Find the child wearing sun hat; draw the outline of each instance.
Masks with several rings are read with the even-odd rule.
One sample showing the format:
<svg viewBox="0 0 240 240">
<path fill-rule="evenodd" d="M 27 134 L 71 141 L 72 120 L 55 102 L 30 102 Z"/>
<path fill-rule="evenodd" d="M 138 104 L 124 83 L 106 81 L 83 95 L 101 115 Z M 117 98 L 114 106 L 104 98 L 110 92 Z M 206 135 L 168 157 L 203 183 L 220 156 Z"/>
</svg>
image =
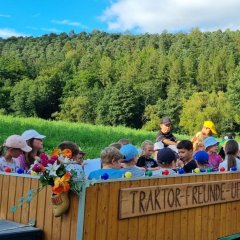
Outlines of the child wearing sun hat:
<svg viewBox="0 0 240 240">
<path fill-rule="evenodd" d="M 15 158 L 20 157 L 18 156 L 24 152 L 29 152 L 32 150 L 31 147 L 29 147 L 23 137 L 22 137 L 18 135 L 12 135 L 8 137 L 5 142 L 1 147 L 0 152 L 0 171 L 6 171 L 7 168 L 9 172 L 15 172 L 16 170 L 16 165 Z"/>
<path fill-rule="evenodd" d="M 204 141 L 204 145 L 209 156 L 209 164 L 213 169 L 213 171 L 217 171 L 219 167 L 219 164 L 223 161 L 221 157 L 217 152 L 219 142 L 214 137 L 210 136 L 211 137 L 207 137 Z"/>
<path fill-rule="evenodd" d="M 193 152 L 195 152 L 199 150 L 203 150 L 203 143 L 205 139 L 206 138 L 213 135 L 217 135 L 217 131 L 216 130 L 215 125 L 212 121 L 208 120 L 209 121 L 204 121 L 203 125 L 202 130 L 195 135 L 192 139 L 193 147 Z"/>
</svg>

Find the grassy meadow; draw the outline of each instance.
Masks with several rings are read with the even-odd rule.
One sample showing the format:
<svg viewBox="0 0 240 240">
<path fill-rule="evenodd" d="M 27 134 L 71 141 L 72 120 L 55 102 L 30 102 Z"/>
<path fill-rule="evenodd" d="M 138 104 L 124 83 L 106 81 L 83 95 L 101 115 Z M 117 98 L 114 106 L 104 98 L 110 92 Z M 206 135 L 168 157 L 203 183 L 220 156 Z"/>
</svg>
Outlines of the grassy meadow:
<svg viewBox="0 0 240 240">
<path fill-rule="evenodd" d="M 75 142 L 87 153 L 86 158 L 93 158 L 98 157 L 101 150 L 102 149 L 112 143 L 117 141 L 122 138 L 127 138 L 134 144 L 139 147 L 143 141 L 147 139 L 154 141 L 156 136 L 156 132 L 149 132 L 141 130 L 137 130 L 124 127 L 114 127 L 108 126 L 94 125 L 82 123 L 73 123 L 58 121 L 52 121 L 35 118 L 22 118 L 18 117 L 6 116 L 0 115 L 0 139 L 1 145 L 8 136 L 13 134 L 17 134 L 21 135 L 24 131 L 29 129 L 33 129 L 37 130 L 41 134 L 46 135 L 46 138 L 44 140 L 44 150 L 49 153 L 55 148 L 57 147 L 59 143 L 66 140 Z M 187 136 L 175 134 L 180 140 Z"/>
</svg>

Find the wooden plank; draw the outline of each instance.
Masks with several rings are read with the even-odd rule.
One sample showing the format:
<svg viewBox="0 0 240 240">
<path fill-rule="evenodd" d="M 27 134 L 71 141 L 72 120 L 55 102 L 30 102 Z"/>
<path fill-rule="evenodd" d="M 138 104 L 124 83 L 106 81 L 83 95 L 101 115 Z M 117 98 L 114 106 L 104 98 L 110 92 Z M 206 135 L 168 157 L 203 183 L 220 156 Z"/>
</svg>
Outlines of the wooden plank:
<svg viewBox="0 0 240 240">
<path fill-rule="evenodd" d="M 156 223 L 157 221 L 156 227 L 157 225 L 156 230 L 156 239 L 165 239 L 165 213 L 159 213 L 158 215 L 157 213 L 157 218 Z M 160 178 L 158 182 L 159 187 L 161 185 L 166 185 L 167 179 L 165 176 L 164 178 Z"/>
<path fill-rule="evenodd" d="M 95 185 L 90 187 L 86 189 L 86 197 L 84 219 L 84 240 L 89 240 L 96 239 L 96 230 L 95 232 L 96 226 L 96 215 L 97 211 L 96 211 L 98 203 L 98 186 L 97 184 Z"/>
<path fill-rule="evenodd" d="M 202 238 L 202 232 L 203 234 L 202 228 L 202 207 L 199 207 L 194 209 L 195 214 L 194 227 L 194 234 L 195 240 L 201 240 Z M 203 182 L 203 177 L 202 175 L 200 176 L 196 176 L 196 182 Z M 205 225 L 205 224 L 203 225 L 204 227 Z"/>
<path fill-rule="evenodd" d="M 79 201 L 79 197 L 75 194 L 72 192 L 70 194 L 70 205 L 71 217 L 71 221 L 70 238 L 71 240 L 75 240 L 76 239 L 77 229 L 78 211 Z"/>
<path fill-rule="evenodd" d="M 22 196 L 23 196 L 23 185 L 24 179 L 23 177 L 19 177 L 17 178 L 16 187 L 15 202 L 15 206 L 16 206 L 20 203 L 19 201 Z M 14 214 L 14 220 L 15 222 L 19 222 L 20 224 L 21 219 L 22 207 L 21 207 L 17 208 L 17 209 Z"/>
<path fill-rule="evenodd" d="M 179 239 L 181 230 L 181 211 L 174 211 L 173 220 L 173 225 L 172 238 L 170 239 Z M 182 180 L 182 178 L 181 177 L 177 177 L 173 179 L 175 180 L 174 183 L 176 184 L 180 184 Z"/>
<path fill-rule="evenodd" d="M 46 195 L 47 187 L 44 187 L 38 194 L 37 199 L 38 205 L 37 203 L 37 208 L 36 212 L 37 210 L 36 226 L 41 229 L 45 228 L 44 227 L 45 217 L 45 211 L 44 211 L 47 207 L 51 212 L 51 209 L 49 209 L 49 206 L 46 206 Z"/>
<path fill-rule="evenodd" d="M 117 239 L 120 240 L 127 240 L 128 236 L 128 226 L 129 220 L 127 219 L 122 219 L 124 220 L 119 220 L 118 231 Z M 124 181 L 120 183 L 120 189 L 123 188 L 125 188 L 129 186 L 129 182 L 131 181 Z M 115 205 L 116 208 L 118 208 L 118 205 Z M 119 202 L 115 203 L 118 204 L 118 203 Z M 111 207 L 113 207 L 112 205 Z"/>
<path fill-rule="evenodd" d="M 120 184 L 119 182 L 115 182 L 110 184 L 110 192 L 109 205 L 108 218 L 108 222 L 111 224 L 108 224 L 107 238 L 105 239 L 117 239 L 118 229 L 118 208 L 116 208 L 110 207 L 116 204 L 119 200 L 119 194 Z"/>
<path fill-rule="evenodd" d="M 97 224 L 96 227 L 96 234 L 97 238 L 102 239 L 106 239 L 107 233 L 108 218 L 107 220 L 108 212 L 108 204 L 110 195 L 109 190 L 109 183 L 100 183 L 102 184 L 98 184 L 98 202 L 96 219 Z M 116 205 L 111 207 L 117 207 L 117 202 Z"/>
<path fill-rule="evenodd" d="M 3 181 L 3 175 L 0 175 L 0 208 L 1 210 L 2 198 L 2 191 L 3 185 L 2 187 Z M 0 215 L 1 217 L 1 213 L 0 211 Z"/>
<path fill-rule="evenodd" d="M 14 213 L 11 210 L 11 208 L 15 206 L 15 201 L 16 185 L 17 177 L 11 176 L 10 178 L 9 187 L 8 202 L 7 215 L 7 219 L 12 221 L 14 217 Z"/>
<path fill-rule="evenodd" d="M 232 225 L 231 227 L 233 214 L 232 209 L 232 203 L 230 202 L 231 203 L 227 203 L 226 206 L 226 215 L 225 230 L 225 235 L 229 235 L 233 232 L 231 231 Z M 232 173 L 227 175 L 227 180 L 231 180 L 232 178 Z"/>
<path fill-rule="evenodd" d="M 157 223 L 157 214 L 152 214 L 154 215 L 149 215 L 147 220 L 148 226 L 147 224 L 148 232 L 147 239 L 151 239 L 152 240 L 156 239 L 156 228 L 158 228 Z M 149 180 L 150 187 L 151 186 L 157 186 L 158 184 L 158 179 L 153 179 Z"/>
<path fill-rule="evenodd" d="M 52 239 L 52 234 L 53 224 L 52 226 L 53 219 L 52 204 L 51 202 L 52 190 L 51 186 L 47 186 L 46 197 L 46 206 L 44 216 L 45 214 L 44 224 L 44 228 L 43 228 L 45 233 L 44 240 L 48 240 Z"/>
<path fill-rule="evenodd" d="M 181 231 L 180 232 L 180 239 L 184 240 L 188 239 L 188 229 L 189 229 L 187 225 L 188 221 L 188 210 L 181 210 L 181 218 L 180 227 Z M 180 178 L 182 178 L 182 183 L 187 183 L 189 181 L 188 178 L 189 177 L 184 176 Z"/>
<path fill-rule="evenodd" d="M 33 198 L 30 203 L 29 216 L 29 221 L 35 221 L 37 224 L 37 215 L 42 213 L 37 212 L 37 207 L 39 203 L 41 205 L 40 201 L 38 204 L 38 193 L 37 196 L 33 196 Z M 31 179 L 31 190 L 37 190 L 39 186 L 39 182 L 38 179 Z"/>
<path fill-rule="evenodd" d="M 169 212 L 165 213 L 165 222 L 164 226 L 165 230 L 165 239 L 172 239 L 172 232 L 175 227 L 173 224 L 174 216 L 174 212 Z M 167 178 L 166 184 L 169 185 L 175 184 L 173 183 L 175 182 L 174 178 Z"/>
<path fill-rule="evenodd" d="M 236 233 L 239 232 L 240 226 L 240 201 L 236 201 L 238 202 L 233 202 L 233 210 L 232 208 L 233 214 L 233 221 L 232 225 L 233 227 L 232 232 Z M 239 178 L 239 174 L 238 173 L 234 173 L 234 175 L 233 173 L 234 179 L 238 179 Z M 237 220 L 234 220 L 235 219 Z"/>
<path fill-rule="evenodd" d="M 21 223 L 28 224 L 29 220 L 29 204 L 28 204 L 24 202 L 24 204 L 22 206 Z M 23 197 L 25 198 L 24 201 L 27 199 L 27 192 L 30 190 L 31 186 L 31 178 L 24 178 L 23 189 Z"/>
<path fill-rule="evenodd" d="M 139 218 L 135 217 L 137 218 L 133 218 L 129 219 L 128 228 L 128 238 L 126 239 L 130 240 L 133 240 L 138 239 L 138 220 Z M 130 181 L 129 187 L 132 188 L 141 186 L 140 185 L 140 181 Z"/>
<path fill-rule="evenodd" d="M 5 175 L 4 177 L 3 175 L 2 190 L 2 197 L 0 213 L 0 218 L 4 219 L 8 218 L 7 217 L 8 201 L 9 189 L 10 176 Z"/>
<path fill-rule="evenodd" d="M 188 212 L 187 216 L 188 220 L 187 219 L 188 230 L 187 239 L 190 240 L 194 239 L 195 238 L 194 233 L 194 225 L 196 224 L 193 219 L 195 218 L 195 210 L 197 209 L 191 208 L 187 210 L 189 211 Z M 196 182 L 197 178 L 197 175 L 193 175 L 192 177 L 188 177 L 188 182 L 191 182 L 193 179 L 193 182 Z"/>
</svg>

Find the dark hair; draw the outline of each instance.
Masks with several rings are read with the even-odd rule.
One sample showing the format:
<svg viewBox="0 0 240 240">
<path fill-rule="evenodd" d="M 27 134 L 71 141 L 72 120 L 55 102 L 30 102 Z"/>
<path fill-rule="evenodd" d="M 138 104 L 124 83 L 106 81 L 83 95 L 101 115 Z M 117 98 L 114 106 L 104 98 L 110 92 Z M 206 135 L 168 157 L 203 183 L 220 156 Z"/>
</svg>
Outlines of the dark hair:
<svg viewBox="0 0 240 240">
<path fill-rule="evenodd" d="M 66 149 L 70 149 L 72 151 L 72 155 L 75 156 L 80 153 L 79 146 L 73 142 L 69 141 L 65 141 L 61 143 L 58 145 L 58 149 L 59 148 L 62 150 Z"/>
<path fill-rule="evenodd" d="M 225 154 L 227 155 L 228 169 L 229 171 L 230 169 L 231 168 L 235 166 L 236 168 L 236 154 L 238 153 L 239 147 L 238 143 L 234 140 L 230 140 L 226 143 L 225 148 Z"/>
<path fill-rule="evenodd" d="M 112 143 L 108 146 L 110 147 L 114 147 L 118 149 L 119 151 L 120 149 L 122 146 L 122 144 L 121 143 Z"/>
<path fill-rule="evenodd" d="M 177 145 L 177 149 L 180 149 L 193 150 L 193 143 L 189 140 L 184 140 L 180 141 Z"/>
<path fill-rule="evenodd" d="M 35 138 L 32 138 L 26 141 L 28 146 L 29 146 L 33 149 L 30 152 L 26 153 L 25 154 L 25 160 L 24 160 L 27 166 L 29 167 L 33 164 L 35 160 L 35 156 L 33 156 L 34 149 L 33 148 L 33 142 Z M 36 155 L 36 156 L 40 156 L 41 152 L 42 151 L 38 151 Z"/>
<path fill-rule="evenodd" d="M 122 138 L 124 139 L 121 139 L 117 142 L 123 145 L 126 145 L 132 143 L 128 140 L 130 139 Z"/>
</svg>

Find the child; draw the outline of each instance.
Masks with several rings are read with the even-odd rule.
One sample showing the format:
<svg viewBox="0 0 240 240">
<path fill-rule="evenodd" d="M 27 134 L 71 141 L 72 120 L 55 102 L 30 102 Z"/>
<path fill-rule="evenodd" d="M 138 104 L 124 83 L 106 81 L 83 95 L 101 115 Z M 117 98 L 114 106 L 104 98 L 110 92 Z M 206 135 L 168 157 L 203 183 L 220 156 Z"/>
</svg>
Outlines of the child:
<svg viewBox="0 0 240 240">
<path fill-rule="evenodd" d="M 122 177 L 122 173 L 119 169 L 121 168 L 121 164 L 120 162 L 123 158 L 124 157 L 117 148 L 113 147 L 106 147 L 105 149 L 101 151 L 101 154 L 100 154 L 103 166 L 103 168 L 92 172 L 89 174 L 88 179 L 101 179 L 101 176 L 103 176 L 103 174 L 107 174 L 109 179 L 113 179 L 120 178 Z"/>
<path fill-rule="evenodd" d="M 192 173 L 192 172 L 197 166 L 196 161 L 192 158 L 193 152 L 193 145 L 191 141 L 187 140 L 181 140 L 177 145 L 178 152 L 179 156 L 179 160 L 177 162 L 177 166 L 183 168 L 184 172 L 187 173 Z"/>
<path fill-rule="evenodd" d="M 176 161 L 176 155 L 173 150 L 172 150 L 169 148 L 165 148 L 161 150 L 160 150 L 157 155 L 157 159 L 160 169 L 153 172 L 153 175 L 157 175 L 161 174 L 166 170 L 168 170 L 168 174 L 171 175 L 176 174 L 176 172 L 172 169 L 173 165 L 173 162 Z"/>
<path fill-rule="evenodd" d="M 239 152 L 239 147 L 238 143 L 234 140 L 230 140 L 226 143 L 225 147 L 225 151 L 226 157 L 224 161 L 219 164 L 219 168 L 223 167 L 227 170 L 229 171 L 232 167 L 236 167 L 239 172 L 240 168 L 240 159 L 237 158 L 238 150 Z"/>
<path fill-rule="evenodd" d="M 172 122 L 171 122 L 170 118 L 166 117 L 163 117 L 160 122 L 160 131 L 157 136 L 156 142 L 160 142 L 159 141 L 163 142 L 165 148 L 166 147 L 170 145 L 177 145 L 177 140 L 173 134 L 172 134 L 171 130 L 172 126 Z"/>
<path fill-rule="evenodd" d="M 196 152 L 193 157 L 196 161 L 197 162 L 198 168 L 206 168 L 210 165 L 208 163 L 209 157 L 208 153 L 205 151 L 201 150 L 197 152 Z"/>
<path fill-rule="evenodd" d="M 1 148 L 0 153 L 0 171 L 5 171 L 6 168 L 10 168 L 12 173 L 16 171 L 16 167 L 15 158 L 20 157 L 18 156 L 24 152 L 29 152 L 32 150 L 31 147 L 28 146 L 26 142 L 21 136 L 17 135 L 12 135 L 8 137 L 5 142 Z"/>
<path fill-rule="evenodd" d="M 143 142 L 141 146 L 142 152 L 142 156 L 140 157 L 139 158 L 136 165 L 139 167 L 143 167 L 147 170 L 155 170 L 159 169 L 157 162 L 152 158 L 151 157 L 154 151 L 154 145 L 151 141 L 147 140 Z"/>
<path fill-rule="evenodd" d="M 212 137 L 207 137 L 204 141 L 204 145 L 209 156 L 209 164 L 213 169 L 213 171 L 218 171 L 219 165 L 222 161 L 222 160 L 221 156 L 217 154 L 218 144 L 218 142 L 214 137 L 210 136 Z"/>
<path fill-rule="evenodd" d="M 72 154 L 70 161 L 71 161 L 70 163 L 66 163 L 66 169 L 69 171 L 73 170 L 77 173 L 77 177 L 81 178 L 81 173 L 83 172 L 82 163 L 82 158 L 80 153 L 81 151 L 78 145 L 70 141 L 64 141 L 58 145 L 58 148 L 62 150 L 62 151 L 66 149 L 70 149 Z"/>
<path fill-rule="evenodd" d="M 25 170 L 29 170 L 30 166 L 34 163 L 36 157 L 40 156 L 42 148 L 43 148 L 43 138 L 45 138 L 45 136 L 40 134 L 35 130 L 34 130 L 30 129 L 32 130 L 27 130 L 21 135 L 27 142 L 28 146 L 29 146 L 33 149 L 29 152 L 24 154 L 22 154 L 16 159 L 16 163 L 17 167 L 21 168 Z"/>
<path fill-rule="evenodd" d="M 193 151 L 195 152 L 199 150 L 201 150 L 198 145 L 204 142 L 205 138 L 206 138 L 210 136 L 215 135 L 217 134 L 214 123 L 211 121 L 204 121 L 204 123 L 201 131 L 196 134 L 192 139 L 193 147 Z"/>
<path fill-rule="evenodd" d="M 164 148 L 164 144 L 161 142 L 155 142 L 154 145 L 154 159 L 158 160 L 157 159 L 157 157 L 158 151 Z"/>
<path fill-rule="evenodd" d="M 132 177 L 139 177 L 144 176 L 145 172 L 145 171 L 135 166 L 138 158 L 138 151 L 136 147 L 131 144 L 126 144 L 121 147 L 120 151 L 124 156 L 123 160 L 122 161 L 122 167 L 124 167 L 120 170 L 124 175 L 126 172 L 130 172 L 132 173 Z"/>
</svg>

